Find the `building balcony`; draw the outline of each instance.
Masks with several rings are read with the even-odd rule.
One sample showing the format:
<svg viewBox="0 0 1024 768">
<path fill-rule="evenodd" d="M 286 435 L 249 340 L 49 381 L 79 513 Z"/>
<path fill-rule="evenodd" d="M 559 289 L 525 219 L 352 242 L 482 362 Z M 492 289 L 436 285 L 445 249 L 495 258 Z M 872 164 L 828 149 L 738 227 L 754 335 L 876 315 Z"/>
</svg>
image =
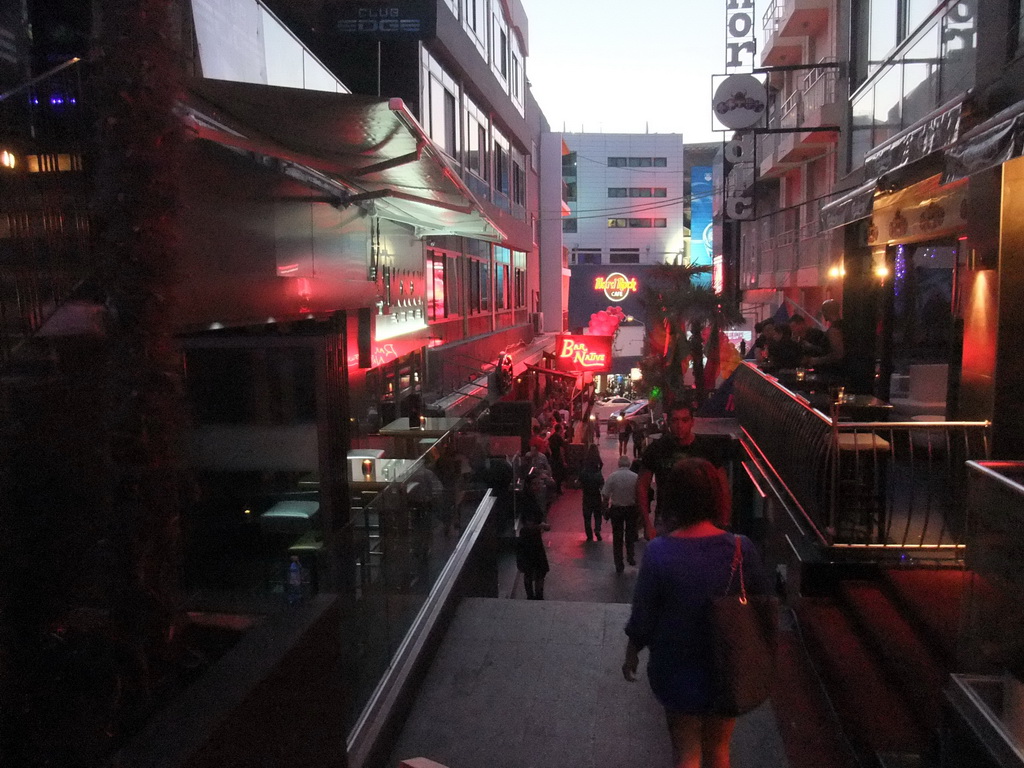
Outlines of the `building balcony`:
<svg viewBox="0 0 1024 768">
<path fill-rule="evenodd" d="M 810 37 L 818 34 L 826 28 L 833 4 L 832 0 L 775 0 L 782 7 L 778 19 L 778 34 L 783 37 Z"/>
<path fill-rule="evenodd" d="M 842 114 L 842 105 L 838 103 L 836 92 L 837 71 L 823 60 L 820 65 L 810 70 L 800 83 L 798 88 L 790 93 L 782 103 L 772 127 L 786 128 L 788 132 L 779 134 L 771 162 L 767 162 L 768 156 L 764 154 L 760 170 L 762 176 L 775 177 L 783 174 L 797 165 L 808 162 L 826 153 L 838 141 L 838 130 L 824 130 L 800 131 L 801 127 L 819 129 L 839 125 Z"/>
<path fill-rule="evenodd" d="M 783 26 L 786 19 L 787 5 L 791 4 L 794 0 L 772 0 L 763 18 L 763 26 L 764 30 L 761 65 L 766 67 L 800 63 L 803 55 L 803 42 L 800 37 L 783 34 Z"/>
<path fill-rule="evenodd" d="M 760 216 L 756 221 L 744 228 L 741 240 L 741 272 L 744 289 L 820 285 L 828 269 L 830 245 L 828 233 L 822 231 L 820 221 L 820 201 L 811 201 Z"/>
</svg>

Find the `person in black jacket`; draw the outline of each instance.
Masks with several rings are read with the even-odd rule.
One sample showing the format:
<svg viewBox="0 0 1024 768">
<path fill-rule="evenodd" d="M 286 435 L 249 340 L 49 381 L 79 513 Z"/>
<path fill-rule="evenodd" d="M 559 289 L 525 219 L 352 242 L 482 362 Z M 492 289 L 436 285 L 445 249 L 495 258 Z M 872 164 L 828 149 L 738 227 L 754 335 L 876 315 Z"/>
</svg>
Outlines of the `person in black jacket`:
<svg viewBox="0 0 1024 768">
<path fill-rule="evenodd" d="M 523 575 L 523 582 L 528 600 L 544 600 L 544 581 L 549 569 L 549 565 L 542 537 L 543 532 L 549 530 L 549 526 L 544 520 L 544 513 L 532 489 L 532 482 L 528 481 L 520 497 L 519 504 L 519 531 L 516 541 L 516 558 L 517 568 Z M 538 482 L 543 482 L 543 478 L 538 478 Z"/>
<path fill-rule="evenodd" d="M 597 541 L 602 541 L 601 530 L 603 506 L 601 492 L 604 482 L 603 471 L 603 465 L 597 445 L 591 444 L 587 448 L 578 476 L 582 493 L 582 511 L 587 542 L 596 537 Z"/>
</svg>

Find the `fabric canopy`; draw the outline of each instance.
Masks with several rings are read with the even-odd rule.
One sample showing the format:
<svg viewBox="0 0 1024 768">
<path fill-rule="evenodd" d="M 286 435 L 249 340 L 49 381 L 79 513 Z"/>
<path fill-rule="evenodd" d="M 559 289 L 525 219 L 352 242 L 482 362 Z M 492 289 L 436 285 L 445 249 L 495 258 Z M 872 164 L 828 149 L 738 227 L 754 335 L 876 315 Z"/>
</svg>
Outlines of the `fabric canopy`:
<svg viewBox="0 0 1024 768">
<path fill-rule="evenodd" d="M 821 228 L 826 231 L 842 226 L 867 217 L 871 215 L 877 184 L 876 179 L 868 183 L 856 188 L 839 198 L 822 206 L 820 213 Z"/>
<path fill-rule="evenodd" d="M 1024 105 L 1019 104 L 1003 111 L 966 133 L 960 141 L 946 152 L 942 183 L 946 184 L 995 167 L 1024 154 Z"/>
<path fill-rule="evenodd" d="M 191 81 L 186 109 L 191 127 L 199 138 L 277 158 L 326 176 L 346 189 L 338 204 L 373 201 L 378 215 L 416 227 L 418 236 L 450 234 L 496 241 L 503 240 L 503 233 L 484 215 L 477 200 L 446 161 L 400 99 L 385 100 L 363 96 L 206 79 Z"/>
</svg>

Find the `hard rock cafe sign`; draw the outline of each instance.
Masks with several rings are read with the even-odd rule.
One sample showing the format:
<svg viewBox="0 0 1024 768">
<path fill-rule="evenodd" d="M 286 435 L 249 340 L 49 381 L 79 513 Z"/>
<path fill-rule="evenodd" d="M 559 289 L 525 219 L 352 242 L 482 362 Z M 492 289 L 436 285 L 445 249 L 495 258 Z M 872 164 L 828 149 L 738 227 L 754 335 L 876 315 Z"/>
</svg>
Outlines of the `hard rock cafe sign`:
<svg viewBox="0 0 1024 768">
<path fill-rule="evenodd" d="M 630 293 L 637 291 L 637 278 L 629 278 L 622 274 L 617 272 L 604 276 L 600 276 L 595 279 L 594 289 L 603 291 L 609 300 L 615 302 L 620 302 L 626 299 Z"/>
<path fill-rule="evenodd" d="M 556 359 L 555 366 L 557 370 L 568 372 L 593 372 L 598 373 L 610 370 L 612 359 L 612 336 L 572 335 L 557 335 L 556 340 L 555 355 Z"/>
</svg>

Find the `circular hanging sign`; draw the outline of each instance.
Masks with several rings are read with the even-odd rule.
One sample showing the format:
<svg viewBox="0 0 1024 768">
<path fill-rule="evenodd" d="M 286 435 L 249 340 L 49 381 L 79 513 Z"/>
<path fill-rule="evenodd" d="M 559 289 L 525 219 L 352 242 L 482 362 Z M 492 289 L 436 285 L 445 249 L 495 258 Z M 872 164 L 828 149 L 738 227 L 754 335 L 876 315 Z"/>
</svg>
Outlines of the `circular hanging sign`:
<svg viewBox="0 0 1024 768">
<path fill-rule="evenodd" d="M 726 77 L 714 92 L 713 107 L 717 119 L 728 129 L 739 130 L 750 128 L 762 120 L 767 104 L 767 93 L 764 85 L 754 75 L 744 74 L 736 74 Z"/>
<path fill-rule="evenodd" d="M 637 282 L 636 278 L 629 278 L 621 273 L 616 272 L 603 277 L 597 278 L 595 282 L 595 289 L 603 291 L 608 299 L 613 302 L 620 302 L 627 298 L 631 291 L 637 291 Z"/>
</svg>

